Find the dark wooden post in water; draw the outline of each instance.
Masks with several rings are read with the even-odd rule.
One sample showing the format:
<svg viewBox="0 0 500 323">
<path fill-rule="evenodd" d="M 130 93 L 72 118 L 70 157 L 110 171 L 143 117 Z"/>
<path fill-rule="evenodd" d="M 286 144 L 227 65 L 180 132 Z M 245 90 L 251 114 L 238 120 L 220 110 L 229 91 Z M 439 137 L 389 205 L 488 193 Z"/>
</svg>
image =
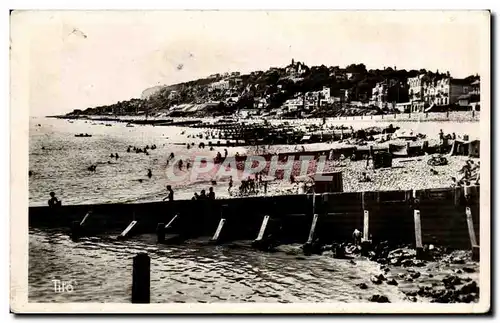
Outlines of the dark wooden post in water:
<svg viewBox="0 0 500 323">
<path fill-rule="evenodd" d="M 423 256 L 423 247 L 421 229 L 420 205 L 416 190 L 413 190 L 413 203 L 414 223 L 415 241 L 416 251 L 416 255 L 417 259 L 421 259 Z"/>
<path fill-rule="evenodd" d="M 158 223 L 156 231 L 157 235 L 157 243 L 164 243 L 165 241 L 165 234 L 166 228 L 164 223 Z"/>
<path fill-rule="evenodd" d="M 150 257 L 145 253 L 140 253 L 133 258 L 133 270 L 132 293 L 132 303 L 150 303 Z"/>
<path fill-rule="evenodd" d="M 81 236 L 81 228 L 80 221 L 73 221 L 71 225 L 71 238 L 73 241 L 77 241 Z"/>
</svg>

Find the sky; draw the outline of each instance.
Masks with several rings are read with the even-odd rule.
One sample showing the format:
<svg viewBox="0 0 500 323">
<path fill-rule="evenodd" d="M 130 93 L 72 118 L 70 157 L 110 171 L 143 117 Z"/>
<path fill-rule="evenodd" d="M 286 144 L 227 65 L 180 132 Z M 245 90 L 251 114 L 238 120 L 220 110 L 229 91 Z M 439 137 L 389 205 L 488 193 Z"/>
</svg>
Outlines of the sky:
<svg viewBox="0 0 500 323">
<path fill-rule="evenodd" d="M 481 72 L 481 58 L 486 57 L 483 44 L 489 41 L 484 31 L 489 29 L 489 16 L 483 12 L 439 12 L 295 11 L 68 11 L 17 11 L 11 17 L 11 63 L 11 75 L 24 73 L 31 116 L 59 114 L 140 97 L 142 92 L 149 87 L 192 80 L 216 73 L 239 71 L 244 73 L 256 70 L 266 70 L 272 66 L 287 66 L 293 58 L 309 65 L 345 66 L 354 63 L 364 63 L 368 69 L 390 67 L 449 71 L 453 77 L 464 77 Z"/>
</svg>

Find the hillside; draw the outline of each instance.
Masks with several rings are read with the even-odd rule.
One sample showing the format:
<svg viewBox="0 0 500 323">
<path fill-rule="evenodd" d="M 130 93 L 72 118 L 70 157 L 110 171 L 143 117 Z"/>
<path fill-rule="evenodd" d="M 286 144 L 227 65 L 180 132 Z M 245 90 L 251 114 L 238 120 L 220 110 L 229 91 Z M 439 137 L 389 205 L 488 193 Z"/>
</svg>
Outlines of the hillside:
<svg viewBox="0 0 500 323">
<path fill-rule="evenodd" d="M 183 83 L 149 88 L 144 91 L 141 98 L 118 102 L 111 105 L 72 111 L 69 115 L 96 115 L 100 114 L 129 115 L 144 114 L 148 115 L 187 116 L 229 115 L 245 109 L 257 110 L 258 115 L 271 115 L 280 109 L 288 99 L 302 99 L 305 107 L 306 96 L 312 93 L 327 88 L 330 96 L 336 100 L 324 104 L 321 109 L 314 106 L 307 114 L 318 115 L 332 114 L 332 109 L 338 115 L 378 114 L 391 111 L 367 107 L 372 94 L 372 90 L 380 81 L 388 85 L 386 96 L 387 102 L 405 102 L 409 101 L 407 79 L 422 74 L 429 80 L 445 77 L 445 73 L 432 72 L 425 70 L 409 70 L 387 67 L 383 69 L 367 70 L 364 64 L 352 64 L 344 68 L 336 66 L 328 67 L 324 65 L 309 67 L 302 63 L 293 61 L 288 66 L 280 68 L 271 68 L 266 71 L 255 71 L 241 76 L 239 72 L 212 75 L 208 77 Z M 282 116 L 297 116 L 296 112 L 285 110 L 281 111 Z M 365 102 L 365 108 L 354 107 L 350 102 Z M 321 94 L 316 97 L 319 103 Z"/>
</svg>

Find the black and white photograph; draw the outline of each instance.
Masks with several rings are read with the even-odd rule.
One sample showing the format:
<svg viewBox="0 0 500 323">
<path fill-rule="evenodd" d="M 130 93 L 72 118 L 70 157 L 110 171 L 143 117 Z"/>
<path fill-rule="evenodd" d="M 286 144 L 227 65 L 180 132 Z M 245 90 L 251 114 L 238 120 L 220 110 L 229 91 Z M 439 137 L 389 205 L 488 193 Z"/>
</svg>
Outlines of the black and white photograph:
<svg viewBox="0 0 500 323">
<path fill-rule="evenodd" d="M 11 191 L 13 204 L 11 211 L 11 309 L 15 312 L 128 312 L 148 303 L 153 312 L 272 313 L 414 313 L 484 313 L 490 310 L 490 11 L 480 11 L 263 11 L 158 10 L 144 11 L 13 10 L 10 15 L 11 117 Z"/>
</svg>

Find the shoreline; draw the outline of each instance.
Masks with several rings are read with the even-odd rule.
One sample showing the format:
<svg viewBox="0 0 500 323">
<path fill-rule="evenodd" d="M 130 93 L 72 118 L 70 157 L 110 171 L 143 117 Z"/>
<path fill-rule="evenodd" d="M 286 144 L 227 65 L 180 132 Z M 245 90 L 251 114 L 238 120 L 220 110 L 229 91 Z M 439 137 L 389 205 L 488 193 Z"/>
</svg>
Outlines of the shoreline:
<svg viewBox="0 0 500 323">
<path fill-rule="evenodd" d="M 113 116 L 105 115 L 80 115 L 76 116 L 58 115 L 53 116 L 44 116 L 47 118 L 52 118 L 72 120 L 79 120 L 109 121 L 116 122 L 143 121 L 148 121 L 152 124 L 167 122 L 171 120 L 186 121 L 201 120 L 214 121 L 224 119 L 245 122 L 253 122 L 262 120 L 268 120 L 272 123 L 309 123 L 321 123 L 323 118 L 267 118 L 256 116 L 252 118 L 246 119 L 231 117 L 214 117 L 210 116 L 204 117 L 182 117 L 154 116 L 134 115 Z M 411 113 L 405 113 L 378 115 L 362 116 L 330 117 L 325 118 L 327 122 L 355 121 L 370 122 L 434 122 L 438 121 L 445 122 L 480 122 L 480 111 L 475 111 L 473 116 L 471 111 L 451 111 L 448 116 L 447 112 Z"/>
</svg>

